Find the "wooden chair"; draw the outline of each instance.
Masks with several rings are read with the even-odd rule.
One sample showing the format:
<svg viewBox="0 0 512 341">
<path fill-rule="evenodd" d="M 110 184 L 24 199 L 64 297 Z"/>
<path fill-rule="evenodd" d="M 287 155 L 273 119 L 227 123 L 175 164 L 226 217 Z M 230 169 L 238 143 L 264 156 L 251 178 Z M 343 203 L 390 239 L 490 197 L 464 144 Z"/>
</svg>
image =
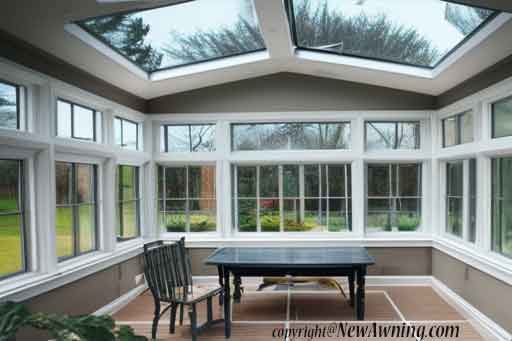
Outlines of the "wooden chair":
<svg viewBox="0 0 512 341">
<path fill-rule="evenodd" d="M 193 287 L 190 262 L 189 256 L 184 244 L 184 237 L 180 241 L 170 244 L 165 244 L 161 241 L 152 242 L 144 245 L 144 270 L 147 283 L 153 296 L 155 305 L 154 316 L 152 327 L 152 340 L 156 339 L 158 324 L 160 318 L 166 311 L 170 309 L 170 333 L 175 333 L 175 327 L 176 316 L 178 305 L 180 308 L 180 324 L 183 324 L 183 306 L 189 306 L 189 312 L 192 336 L 192 340 L 196 341 L 198 335 L 206 328 L 215 323 L 225 321 L 221 319 L 213 320 L 213 313 L 212 302 L 214 296 L 219 295 L 219 301 L 222 293 L 222 287 L 206 290 Z M 207 306 L 207 321 L 202 325 L 198 327 L 197 320 L 197 304 L 206 300 Z M 163 302 L 168 304 L 162 311 L 161 308 Z"/>
</svg>

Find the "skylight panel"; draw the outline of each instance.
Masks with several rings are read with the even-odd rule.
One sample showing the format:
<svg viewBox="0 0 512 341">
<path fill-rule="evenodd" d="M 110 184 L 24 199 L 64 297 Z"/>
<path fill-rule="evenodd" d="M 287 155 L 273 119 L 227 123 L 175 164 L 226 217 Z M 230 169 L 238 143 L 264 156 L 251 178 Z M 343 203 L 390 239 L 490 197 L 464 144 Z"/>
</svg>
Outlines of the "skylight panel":
<svg viewBox="0 0 512 341">
<path fill-rule="evenodd" d="M 437 0 L 289 0 L 292 28 L 296 46 L 299 48 L 398 63 L 429 68 L 433 68 L 463 43 L 467 39 L 498 14 L 495 11 Z"/>
<path fill-rule="evenodd" d="M 264 50 L 265 46 L 254 9 L 252 0 L 195 0 L 173 5 L 138 11 L 119 13 L 107 16 L 93 18 L 77 22 L 80 27 L 113 49 L 145 71 L 150 73 L 160 70 Z"/>
</svg>

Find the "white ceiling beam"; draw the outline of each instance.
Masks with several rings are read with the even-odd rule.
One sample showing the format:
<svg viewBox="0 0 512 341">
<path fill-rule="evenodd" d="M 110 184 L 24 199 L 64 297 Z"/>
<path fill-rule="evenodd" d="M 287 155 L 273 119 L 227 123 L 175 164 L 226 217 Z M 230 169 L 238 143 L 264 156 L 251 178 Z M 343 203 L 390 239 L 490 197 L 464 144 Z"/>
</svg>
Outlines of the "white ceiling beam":
<svg viewBox="0 0 512 341">
<path fill-rule="evenodd" d="M 294 55 L 294 48 L 289 27 L 284 1 L 274 0 L 254 0 L 254 4 L 255 10 L 266 46 L 272 59 L 283 59 L 292 58 Z"/>
</svg>

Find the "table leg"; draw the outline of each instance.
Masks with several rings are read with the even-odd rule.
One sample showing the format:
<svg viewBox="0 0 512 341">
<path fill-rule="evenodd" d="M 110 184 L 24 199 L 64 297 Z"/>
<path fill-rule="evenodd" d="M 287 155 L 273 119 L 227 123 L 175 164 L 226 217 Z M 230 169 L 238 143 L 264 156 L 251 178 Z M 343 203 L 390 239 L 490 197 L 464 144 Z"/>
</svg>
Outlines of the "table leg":
<svg viewBox="0 0 512 341">
<path fill-rule="evenodd" d="M 224 281 L 224 308 L 225 330 L 225 336 L 226 338 L 230 338 L 231 334 L 231 304 L 230 287 L 229 270 L 227 269 L 223 269 Z"/>
<path fill-rule="evenodd" d="M 362 267 L 357 270 L 357 298 L 356 307 L 357 315 L 357 319 L 361 321 L 364 320 L 365 314 L 365 282 L 366 268 Z"/>
<path fill-rule="evenodd" d="M 351 307 L 354 307 L 355 299 L 355 270 L 353 273 L 349 274 L 348 278 L 349 290 L 349 295 L 350 300 L 349 302 Z"/>
<path fill-rule="evenodd" d="M 224 280 L 223 268 L 222 266 L 218 266 L 218 274 L 219 284 L 221 288 L 224 288 L 224 283 L 223 278 Z M 219 305 L 222 306 L 223 304 L 224 299 L 224 294 L 222 291 L 221 294 L 219 296 Z"/>
<path fill-rule="evenodd" d="M 234 288 L 233 299 L 235 303 L 240 303 L 241 295 L 241 277 L 238 275 L 234 275 Z"/>
</svg>

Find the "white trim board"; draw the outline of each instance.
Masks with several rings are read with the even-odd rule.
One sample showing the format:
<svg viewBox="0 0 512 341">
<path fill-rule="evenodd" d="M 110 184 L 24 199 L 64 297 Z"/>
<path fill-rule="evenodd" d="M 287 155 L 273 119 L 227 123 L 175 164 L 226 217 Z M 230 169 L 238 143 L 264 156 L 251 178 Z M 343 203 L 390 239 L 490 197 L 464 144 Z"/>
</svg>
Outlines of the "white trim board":
<svg viewBox="0 0 512 341">
<path fill-rule="evenodd" d="M 141 286 L 136 287 L 118 298 L 94 312 L 93 315 L 99 316 L 100 315 L 113 315 L 124 307 L 144 292 L 148 288 L 146 284 L 139 285 Z"/>
</svg>

